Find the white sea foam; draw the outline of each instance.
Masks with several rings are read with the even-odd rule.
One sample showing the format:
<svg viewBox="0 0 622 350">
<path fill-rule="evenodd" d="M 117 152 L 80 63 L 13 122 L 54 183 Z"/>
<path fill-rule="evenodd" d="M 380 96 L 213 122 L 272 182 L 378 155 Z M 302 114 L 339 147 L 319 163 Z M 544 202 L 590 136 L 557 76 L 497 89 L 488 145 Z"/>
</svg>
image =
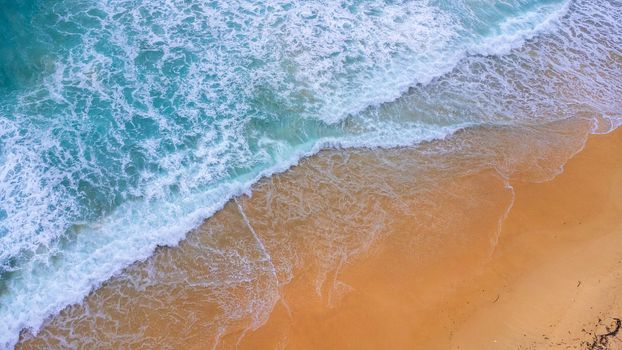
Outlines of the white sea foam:
<svg viewBox="0 0 622 350">
<path fill-rule="evenodd" d="M 12 293 L 3 297 L 3 305 L 0 309 L 4 316 L 0 320 L 0 328 L 5 336 L 3 345 L 8 347 L 17 341 L 17 336 L 22 328 L 38 329 L 47 316 L 58 312 L 68 305 L 79 301 L 93 289 L 129 264 L 149 257 L 158 245 L 176 245 L 188 232 L 224 206 L 229 199 L 243 193 L 250 194 L 251 186 L 261 178 L 285 171 L 302 159 L 314 154 L 327 147 L 386 147 L 407 146 L 413 143 L 446 137 L 463 126 L 427 129 L 423 126 L 406 132 L 392 133 L 390 141 L 379 144 L 374 143 L 385 139 L 389 136 L 380 133 L 347 140 L 335 138 L 323 139 L 296 149 L 283 150 L 283 158 L 273 166 L 248 177 L 234 180 L 212 189 L 172 200 L 146 202 L 142 201 L 125 203 L 109 216 L 81 228 L 68 246 L 63 247 L 62 257 L 53 264 L 45 266 L 34 260 L 21 269 L 30 272 L 8 282 L 8 289 L 20 293 Z"/>
</svg>

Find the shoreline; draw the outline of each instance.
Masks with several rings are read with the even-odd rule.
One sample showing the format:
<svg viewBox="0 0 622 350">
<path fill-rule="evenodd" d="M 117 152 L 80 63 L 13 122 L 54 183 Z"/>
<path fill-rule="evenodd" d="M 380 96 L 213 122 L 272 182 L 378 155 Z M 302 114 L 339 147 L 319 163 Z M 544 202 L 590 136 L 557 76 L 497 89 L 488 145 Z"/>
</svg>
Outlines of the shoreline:
<svg viewBox="0 0 622 350">
<path fill-rule="evenodd" d="M 610 134 L 590 136 L 586 147 L 566 164 L 563 173 L 551 181 L 542 183 L 518 183 L 514 184 L 516 200 L 501 232 L 501 241 L 491 262 L 492 267 L 481 276 L 483 280 L 490 278 L 512 282 L 502 288 L 496 303 L 485 305 L 472 315 L 457 332 L 455 344 L 464 344 L 465 349 L 481 346 L 490 349 L 514 347 L 553 348 L 590 348 L 594 337 L 607 334 L 606 327 L 613 329 L 622 312 L 622 301 L 614 297 L 622 292 L 622 216 L 622 156 L 622 130 L 618 129 Z M 622 346 L 622 338 L 612 335 L 604 349 L 615 349 Z M 484 339 L 495 340 L 495 336 L 499 338 L 494 345 Z"/>
<path fill-rule="evenodd" d="M 617 344 L 622 325 L 618 302 L 619 228 L 619 138 L 622 121 L 622 15 L 619 0 L 596 2 L 585 0 L 517 1 L 493 7 L 462 0 L 455 4 L 372 1 L 345 5 L 316 2 L 286 4 L 252 3 L 122 2 L 113 5 L 27 4 L 9 9 L 8 27 L 32 38 L 22 64 L 6 66 L 10 93 L 0 105 L 4 169 L 0 169 L 0 198 L 0 243 L 3 247 L 0 283 L 0 349 L 122 348 L 126 349 L 387 348 L 495 349 L 576 347 L 603 350 Z M 565 175 L 565 165 L 578 164 Z"/>
<path fill-rule="evenodd" d="M 271 348 L 281 345 L 296 348 L 313 348 L 319 346 L 334 348 L 390 346 L 394 348 L 421 346 L 470 349 L 455 344 L 477 344 L 481 349 L 484 338 L 471 338 L 470 334 L 484 334 L 482 320 L 500 319 L 505 313 L 486 307 L 487 303 L 507 307 L 506 296 L 496 290 L 504 279 L 516 279 L 528 267 L 518 268 L 511 263 L 521 256 L 504 252 L 518 234 L 510 234 L 521 206 L 524 189 L 560 182 L 568 169 L 550 182 L 523 185 L 518 178 L 527 177 L 531 181 L 550 172 L 529 174 L 530 160 L 522 173 L 520 161 L 512 166 L 514 195 L 497 169 L 469 170 L 477 164 L 466 162 L 462 170 L 460 157 L 442 161 L 454 167 L 450 175 L 439 173 L 435 163 L 429 169 L 432 181 L 411 172 L 426 164 L 421 158 L 427 149 L 473 137 L 501 142 L 490 146 L 493 150 L 518 138 L 501 130 L 466 129 L 447 140 L 433 141 L 420 147 L 424 151 L 409 149 L 379 150 L 329 150 L 303 161 L 293 169 L 261 181 L 251 197 L 243 196 L 231 201 L 177 247 L 162 247 L 146 261 L 135 264 L 88 296 L 83 304 L 70 306 L 51 319 L 34 339 L 23 331 L 18 348 L 38 348 L 55 336 L 74 331 L 73 321 L 95 311 L 121 318 L 121 330 L 135 334 L 144 325 L 141 337 L 180 337 L 178 346 L 193 348 L 211 345 L 216 347 Z M 622 131 L 618 130 L 609 135 L 590 135 L 586 149 L 576 154 L 571 150 L 547 153 L 552 164 L 571 156 L 569 167 L 593 148 L 592 143 L 618 138 Z M 199 312 L 199 319 L 221 325 L 217 327 L 198 324 L 178 331 L 167 319 Z M 291 221 L 292 210 L 304 209 L 308 202 L 318 205 L 298 220 Z M 373 189 L 372 193 L 343 196 L 344 181 L 355 183 L 352 193 Z M 136 308 L 129 320 L 116 311 L 114 299 L 117 304 Z M 203 283 L 206 278 L 214 283 L 211 287 L 179 289 L 180 283 Z M 250 266 L 253 278 L 233 279 L 233 287 L 226 282 Z M 104 322 L 93 338 L 106 338 L 107 326 Z M 76 327 L 93 337 L 92 323 Z M 225 255 L 213 257 L 204 251 L 216 247 Z M 233 320 L 227 315 L 237 308 L 247 310 Z M 228 254 L 242 255 L 245 259 L 232 261 L 222 258 Z M 564 128 L 582 133 L 580 121 Z M 522 249 L 538 247 L 542 242 L 526 242 Z M 389 187 L 376 187 L 379 178 L 390 183 Z M 485 292 L 468 288 L 475 281 Z M 386 193 L 402 189 L 398 199 Z M 509 214 L 498 232 L 499 224 L 510 206 Z M 438 220 L 440 213 L 450 213 L 451 218 Z M 388 161 L 391 165 L 384 180 L 382 174 Z M 424 201 L 418 198 L 422 193 L 411 188 L 424 188 Z M 156 278 L 145 275 L 145 271 L 156 271 Z M 196 259 L 207 259 L 207 263 L 197 266 Z M 325 177 L 327 169 L 337 180 Z M 524 154 L 510 146 L 510 153 Z M 374 169 L 379 177 L 367 177 Z M 170 277 L 183 273 L 181 281 Z M 164 309 L 151 308 L 169 302 Z M 317 227 L 326 227 L 325 232 L 317 232 Z M 138 287 L 142 282 L 151 288 Z"/>
<path fill-rule="evenodd" d="M 375 348 L 386 345 L 391 348 L 488 349 L 614 349 L 622 345 L 622 340 L 616 331 L 616 320 L 622 316 L 622 300 L 616 298 L 622 291 L 622 217 L 617 217 L 622 210 L 622 130 L 616 130 L 608 135 L 591 135 L 586 146 L 565 164 L 564 171 L 552 180 L 539 183 L 512 181 L 514 200 L 502 225 L 498 243 L 490 257 L 476 259 L 453 252 L 418 273 L 425 277 L 407 276 L 410 269 L 418 268 L 407 263 L 392 277 L 382 279 L 383 271 L 393 259 L 406 263 L 407 259 L 398 259 L 399 248 L 389 247 L 358 267 L 353 266 L 340 275 L 351 286 L 350 295 L 344 297 L 344 305 L 334 309 L 310 310 L 318 319 L 306 320 L 290 333 L 289 345 L 293 348 L 314 348 L 321 344 L 330 348 Z M 244 343 L 244 348 L 263 347 L 261 329 Z M 412 317 L 401 310 L 419 310 L 420 319 L 412 324 Z M 419 288 L 412 280 L 427 280 L 427 288 Z M 410 277 L 411 281 L 404 282 L 399 276 Z M 275 320 L 272 325 L 277 329 L 279 321 Z M 602 348 L 590 346 L 601 344 Z"/>
</svg>

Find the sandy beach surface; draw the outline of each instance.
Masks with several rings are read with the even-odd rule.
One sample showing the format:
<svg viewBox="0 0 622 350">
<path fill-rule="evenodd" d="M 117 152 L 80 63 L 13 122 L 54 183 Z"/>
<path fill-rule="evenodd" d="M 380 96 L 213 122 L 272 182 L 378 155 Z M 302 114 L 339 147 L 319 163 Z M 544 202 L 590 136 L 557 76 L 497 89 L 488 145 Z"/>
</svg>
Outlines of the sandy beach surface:
<svg viewBox="0 0 622 350">
<path fill-rule="evenodd" d="M 498 193 L 493 175 L 482 173 L 474 175 L 460 188 L 469 188 L 480 203 L 470 218 L 461 218 L 463 232 L 469 232 L 470 240 L 461 242 L 446 240 L 437 246 L 427 241 L 423 246 L 435 250 L 428 261 L 421 261 L 401 244 L 410 240 L 412 226 L 405 222 L 392 227 L 393 235 L 369 256 L 344 268 L 340 279 L 349 286 L 349 291 L 336 307 L 325 307 L 306 304 L 291 318 L 286 316 L 284 310 L 277 308 L 267 325 L 244 339 L 245 348 L 268 347 L 272 328 L 287 327 L 288 348 L 371 349 L 387 348 L 418 349 L 622 349 L 622 333 L 615 334 L 618 329 L 617 319 L 622 315 L 622 138 L 622 130 L 611 134 L 591 136 L 585 149 L 569 161 L 562 174 L 551 181 L 528 183 L 515 179 L 510 182 L 516 198 L 501 225 L 500 233 L 490 255 L 481 255 L 490 242 L 481 233 L 491 231 L 489 216 L 498 217 Z M 446 215 L 457 215 L 451 211 Z"/>
<path fill-rule="evenodd" d="M 480 286 L 482 290 L 478 306 L 451 328 L 450 344 L 452 348 L 461 349 L 622 349 L 621 334 L 613 335 L 620 327 L 618 319 L 622 314 L 622 191 L 622 131 L 618 130 L 612 134 L 591 136 L 585 149 L 568 162 L 563 173 L 552 181 L 541 183 L 514 183 L 516 200 L 502 227 L 500 241 L 490 261 L 465 289 L 476 295 Z M 456 294 L 455 305 L 469 303 L 468 298 L 462 299 Z"/>
<path fill-rule="evenodd" d="M 529 139 L 519 130 L 468 130 L 450 138 L 413 149 L 328 151 L 303 162 L 300 166 L 259 183 L 251 196 L 238 197 L 175 248 L 161 248 L 148 260 L 135 264 L 91 294 L 81 304 L 73 305 L 49 320 L 36 337 L 24 330 L 18 349 L 67 346 L 158 347 L 178 348 L 401 349 L 617 349 L 622 347 L 616 320 L 622 316 L 622 200 L 622 131 L 590 136 L 585 148 L 577 154 L 592 124 L 580 119 L 546 128 L 556 142 L 541 143 L 547 136 L 534 131 Z M 437 162 L 438 149 L 447 149 L 446 157 Z"/>
</svg>

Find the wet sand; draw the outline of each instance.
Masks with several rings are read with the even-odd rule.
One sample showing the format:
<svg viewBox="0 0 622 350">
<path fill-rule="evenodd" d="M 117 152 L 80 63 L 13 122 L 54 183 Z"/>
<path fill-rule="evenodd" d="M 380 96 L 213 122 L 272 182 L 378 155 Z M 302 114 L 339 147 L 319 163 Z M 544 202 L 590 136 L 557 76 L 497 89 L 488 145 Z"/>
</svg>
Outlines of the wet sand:
<svg viewBox="0 0 622 350">
<path fill-rule="evenodd" d="M 590 348 L 594 336 L 607 333 L 615 318 L 622 316 L 622 305 L 617 296 L 622 290 L 622 130 L 606 135 L 590 136 L 586 149 L 576 155 L 592 126 L 591 120 L 579 118 L 538 129 L 474 129 L 411 149 L 325 151 L 287 172 L 261 181 L 250 196 L 236 198 L 177 247 L 159 249 L 150 259 L 135 264 L 87 297 L 83 304 L 71 306 L 49 320 L 37 337 L 23 331 L 19 348 L 107 347 L 289 349 L 507 349 Z M 618 338 L 608 337 L 611 350 L 622 346 Z M 559 167 L 570 158 L 562 173 Z"/>
<path fill-rule="evenodd" d="M 586 148 L 568 162 L 563 173 L 550 182 L 530 183 L 515 179 L 511 181 L 515 197 L 490 256 L 481 256 L 489 244 L 482 232 L 491 232 L 489 215 L 497 218 L 496 197 L 500 194 L 493 174 L 476 174 L 458 187 L 471 189 L 476 200 L 489 203 L 488 207 L 478 207 L 471 219 L 465 218 L 461 230 L 472 239 L 465 242 L 445 241 L 437 245 L 426 243 L 418 246 L 436 249 L 430 261 L 417 260 L 416 252 L 402 246 L 412 238 L 412 226 L 407 222 L 398 222 L 390 228 L 394 235 L 374 248 L 374 253 L 344 268 L 340 275 L 341 281 L 348 285 L 348 292 L 337 306 L 296 305 L 297 311 L 290 318 L 278 307 L 266 326 L 245 338 L 245 348 L 268 348 L 274 329 L 286 328 L 287 348 L 376 349 L 381 348 L 428 349 L 591 349 L 596 339 L 607 349 L 622 349 L 622 337 L 601 336 L 616 329 L 616 318 L 622 317 L 622 156 L 622 129 L 612 134 L 591 136 Z M 449 210 L 445 215 L 461 215 Z M 294 288 L 296 294 L 305 292 Z"/>
<path fill-rule="evenodd" d="M 617 327 L 615 319 L 622 316 L 622 194 L 622 129 L 611 134 L 591 136 L 586 149 L 569 161 L 563 173 L 552 181 L 538 184 L 514 182 L 516 200 L 502 229 L 499 243 L 491 260 L 471 284 L 488 288 L 481 293 L 495 299 L 483 298 L 476 309 L 461 320 L 452 330 L 451 347 L 465 349 L 506 349 L 591 348 L 594 336 L 605 334 Z M 610 338 L 607 349 L 622 349 L 622 334 Z M 457 303 L 469 301 L 456 299 Z"/>
</svg>

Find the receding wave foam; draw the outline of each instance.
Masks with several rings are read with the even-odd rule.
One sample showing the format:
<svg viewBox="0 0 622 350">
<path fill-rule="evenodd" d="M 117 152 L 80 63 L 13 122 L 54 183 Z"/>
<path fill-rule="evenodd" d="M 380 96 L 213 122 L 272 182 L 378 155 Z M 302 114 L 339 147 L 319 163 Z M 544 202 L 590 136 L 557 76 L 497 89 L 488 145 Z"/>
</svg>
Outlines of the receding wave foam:
<svg viewBox="0 0 622 350">
<path fill-rule="evenodd" d="M 43 2 L 32 23 L 41 24 L 26 37 L 42 47 L 42 75 L 21 82 L 21 86 L 1 86 L 7 93 L 0 102 L 0 273 L 0 347 L 12 347 L 22 328 L 38 329 L 46 317 L 77 301 L 128 264 L 148 257 L 157 245 L 174 245 L 233 196 L 249 190 L 258 179 L 289 168 L 302 158 L 327 147 L 396 147 L 444 137 L 464 127 L 497 124 L 541 123 L 569 117 L 563 110 L 581 103 L 583 111 L 606 113 L 612 125 L 618 125 L 618 106 L 610 99 L 621 91 L 619 82 L 607 85 L 595 78 L 593 70 L 619 77 L 619 67 L 604 64 L 614 51 L 619 55 L 620 22 L 611 11 L 619 5 L 610 1 L 594 7 L 588 3 L 516 1 L 493 7 L 479 2 L 438 3 L 431 1 L 365 2 L 353 1 L 331 2 L 245 1 L 204 3 L 129 1 L 95 4 L 85 1 Z M 567 84 L 565 72 L 572 71 L 574 89 L 590 91 L 582 101 L 538 80 L 547 73 L 551 84 Z M 572 35 L 594 20 L 610 25 L 594 29 L 591 36 Z M 510 52 L 541 32 L 552 33 L 518 52 Z M 580 59 L 584 68 L 560 60 L 565 56 Z M 613 43 L 595 41 L 599 35 L 612 36 Z M 557 50 L 536 51 L 557 44 Z"/>
</svg>

